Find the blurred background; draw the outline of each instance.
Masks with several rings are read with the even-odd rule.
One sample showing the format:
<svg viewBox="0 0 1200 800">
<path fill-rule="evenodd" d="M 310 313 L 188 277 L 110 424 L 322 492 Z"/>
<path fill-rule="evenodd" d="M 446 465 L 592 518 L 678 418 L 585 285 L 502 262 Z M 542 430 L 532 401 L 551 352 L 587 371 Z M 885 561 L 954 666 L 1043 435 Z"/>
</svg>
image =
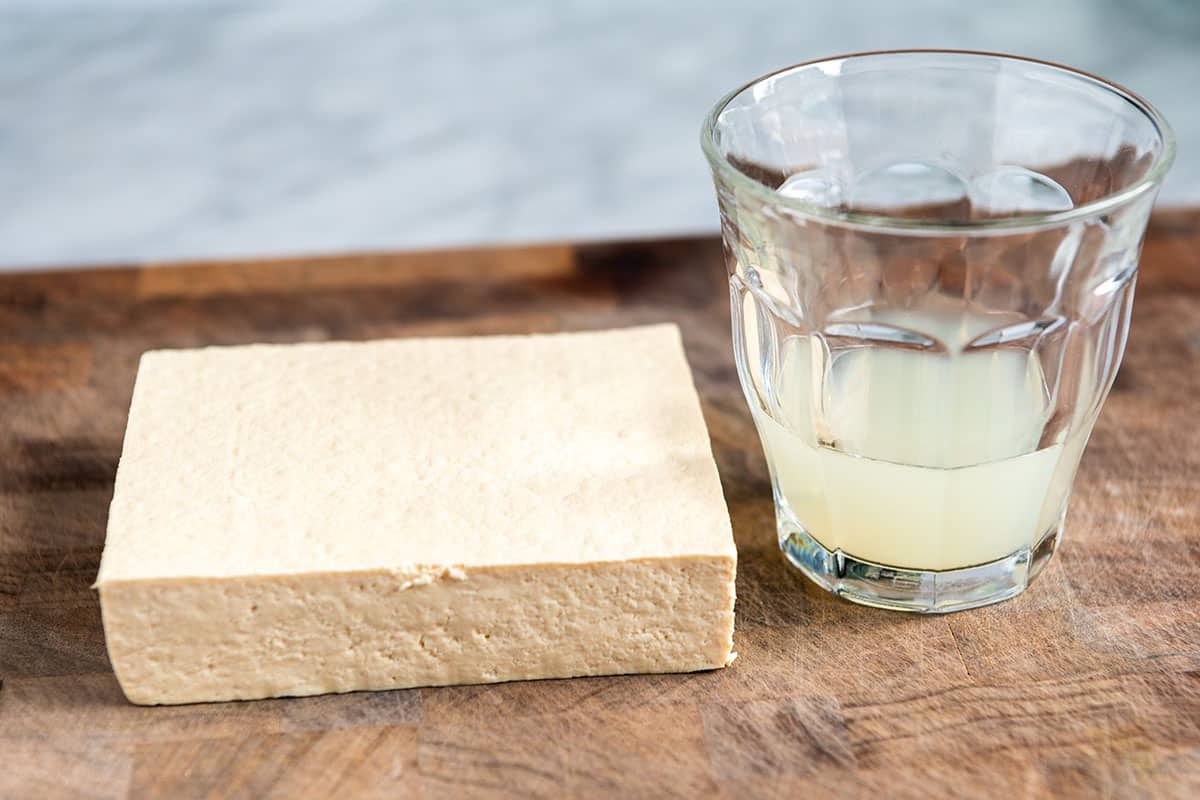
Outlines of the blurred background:
<svg viewBox="0 0 1200 800">
<path fill-rule="evenodd" d="M 702 117 L 724 92 L 778 66 L 851 51 L 908 47 L 942 47 L 1004 51 L 1068 64 L 1119 82 L 1155 103 L 1176 128 L 1181 154 L 1161 196 L 1160 205 L 1200 205 L 1200 0 L 905 0 L 782 0 L 670 2 L 412 2 L 352 0 L 334 3 L 125 0 L 0 0 L 0 269 L 509 242 L 717 232 L 715 201 L 697 139 Z"/>
</svg>

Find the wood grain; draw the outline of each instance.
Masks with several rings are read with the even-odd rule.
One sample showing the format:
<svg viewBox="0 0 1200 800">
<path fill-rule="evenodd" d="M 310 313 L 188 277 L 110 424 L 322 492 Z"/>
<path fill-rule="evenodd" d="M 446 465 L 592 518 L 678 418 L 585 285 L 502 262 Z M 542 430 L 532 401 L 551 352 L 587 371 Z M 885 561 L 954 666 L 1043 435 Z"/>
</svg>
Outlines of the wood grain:
<svg viewBox="0 0 1200 800">
<path fill-rule="evenodd" d="M 1200 211 L 1158 214 L 1148 235 L 1126 362 L 1083 462 L 1061 552 L 1030 591 L 1009 603 L 946 617 L 921 618 L 856 607 L 829 597 L 785 568 L 775 549 L 768 475 L 733 371 L 720 244 L 712 238 L 126 268 L 0 276 L 0 754 L 0 797 L 655 797 L 1200 796 L 1200 384 Z M 96 599 L 92 589 L 137 357 L 154 347 L 601 328 L 668 320 L 682 325 L 740 547 L 735 665 L 725 671 L 675 676 L 628 676 L 163 708 L 127 705 L 108 666 Z"/>
<path fill-rule="evenodd" d="M 91 348 L 84 342 L 73 342 L 49 344 L 28 343 L 20 344 L 0 342 L 0 390 L 33 391 L 67 388 L 83 384 L 87 379 L 91 364 Z"/>
</svg>

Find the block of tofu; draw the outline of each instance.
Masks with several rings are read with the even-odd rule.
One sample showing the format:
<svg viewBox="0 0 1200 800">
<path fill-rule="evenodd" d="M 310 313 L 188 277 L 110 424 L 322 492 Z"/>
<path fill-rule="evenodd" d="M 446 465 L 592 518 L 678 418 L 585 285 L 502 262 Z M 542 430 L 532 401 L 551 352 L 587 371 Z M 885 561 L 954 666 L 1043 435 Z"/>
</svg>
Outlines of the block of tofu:
<svg viewBox="0 0 1200 800">
<path fill-rule="evenodd" d="M 736 550 L 709 439 L 678 330 L 673 324 L 610 331 L 547 335 L 227 347 L 145 353 L 140 362 L 97 581 L 109 656 L 125 695 L 134 703 L 163 704 L 619 673 L 692 671 L 723 667 L 731 658 Z"/>
</svg>

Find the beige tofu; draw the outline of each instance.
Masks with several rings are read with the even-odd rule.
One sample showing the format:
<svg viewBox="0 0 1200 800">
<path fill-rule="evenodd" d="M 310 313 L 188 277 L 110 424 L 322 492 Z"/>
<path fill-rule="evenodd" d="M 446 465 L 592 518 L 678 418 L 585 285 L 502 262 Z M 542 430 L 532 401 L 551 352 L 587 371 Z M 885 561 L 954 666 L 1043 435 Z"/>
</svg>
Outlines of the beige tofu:
<svg viewBox="0 0 1200 800">
<path fill-rule="evenodd" d="M 731 658 L 736 551 L 710 444 L 677 327 L 661 325 L 588 333 L 210 348 L 145 353 L 139 368 L 97 582 L 109 655 L 125 695 L 135 704 L 179 703 L 619 673 L 691 671 L 723 667 Z"/>
</svg>

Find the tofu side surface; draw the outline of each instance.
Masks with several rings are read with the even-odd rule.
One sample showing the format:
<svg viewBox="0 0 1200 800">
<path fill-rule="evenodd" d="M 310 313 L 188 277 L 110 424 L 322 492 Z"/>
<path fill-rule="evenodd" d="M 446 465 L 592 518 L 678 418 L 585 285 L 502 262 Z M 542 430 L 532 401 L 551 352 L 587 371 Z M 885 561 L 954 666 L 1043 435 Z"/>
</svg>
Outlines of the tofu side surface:
<svg viewBox="0 0 1200 800">
<path fill-rule="evenodd" d="M 447 570 L 425 583 L 384 571 L 355 573 L 121 582 L 100 586 L 107 645 L 117 677 L 129 700 L 139 704 L 172 704 L 589 675 L 694 671 L 724 667 L 732 648 L 735 561 L 727 556 L 603 563 Z"/>
</svg>

